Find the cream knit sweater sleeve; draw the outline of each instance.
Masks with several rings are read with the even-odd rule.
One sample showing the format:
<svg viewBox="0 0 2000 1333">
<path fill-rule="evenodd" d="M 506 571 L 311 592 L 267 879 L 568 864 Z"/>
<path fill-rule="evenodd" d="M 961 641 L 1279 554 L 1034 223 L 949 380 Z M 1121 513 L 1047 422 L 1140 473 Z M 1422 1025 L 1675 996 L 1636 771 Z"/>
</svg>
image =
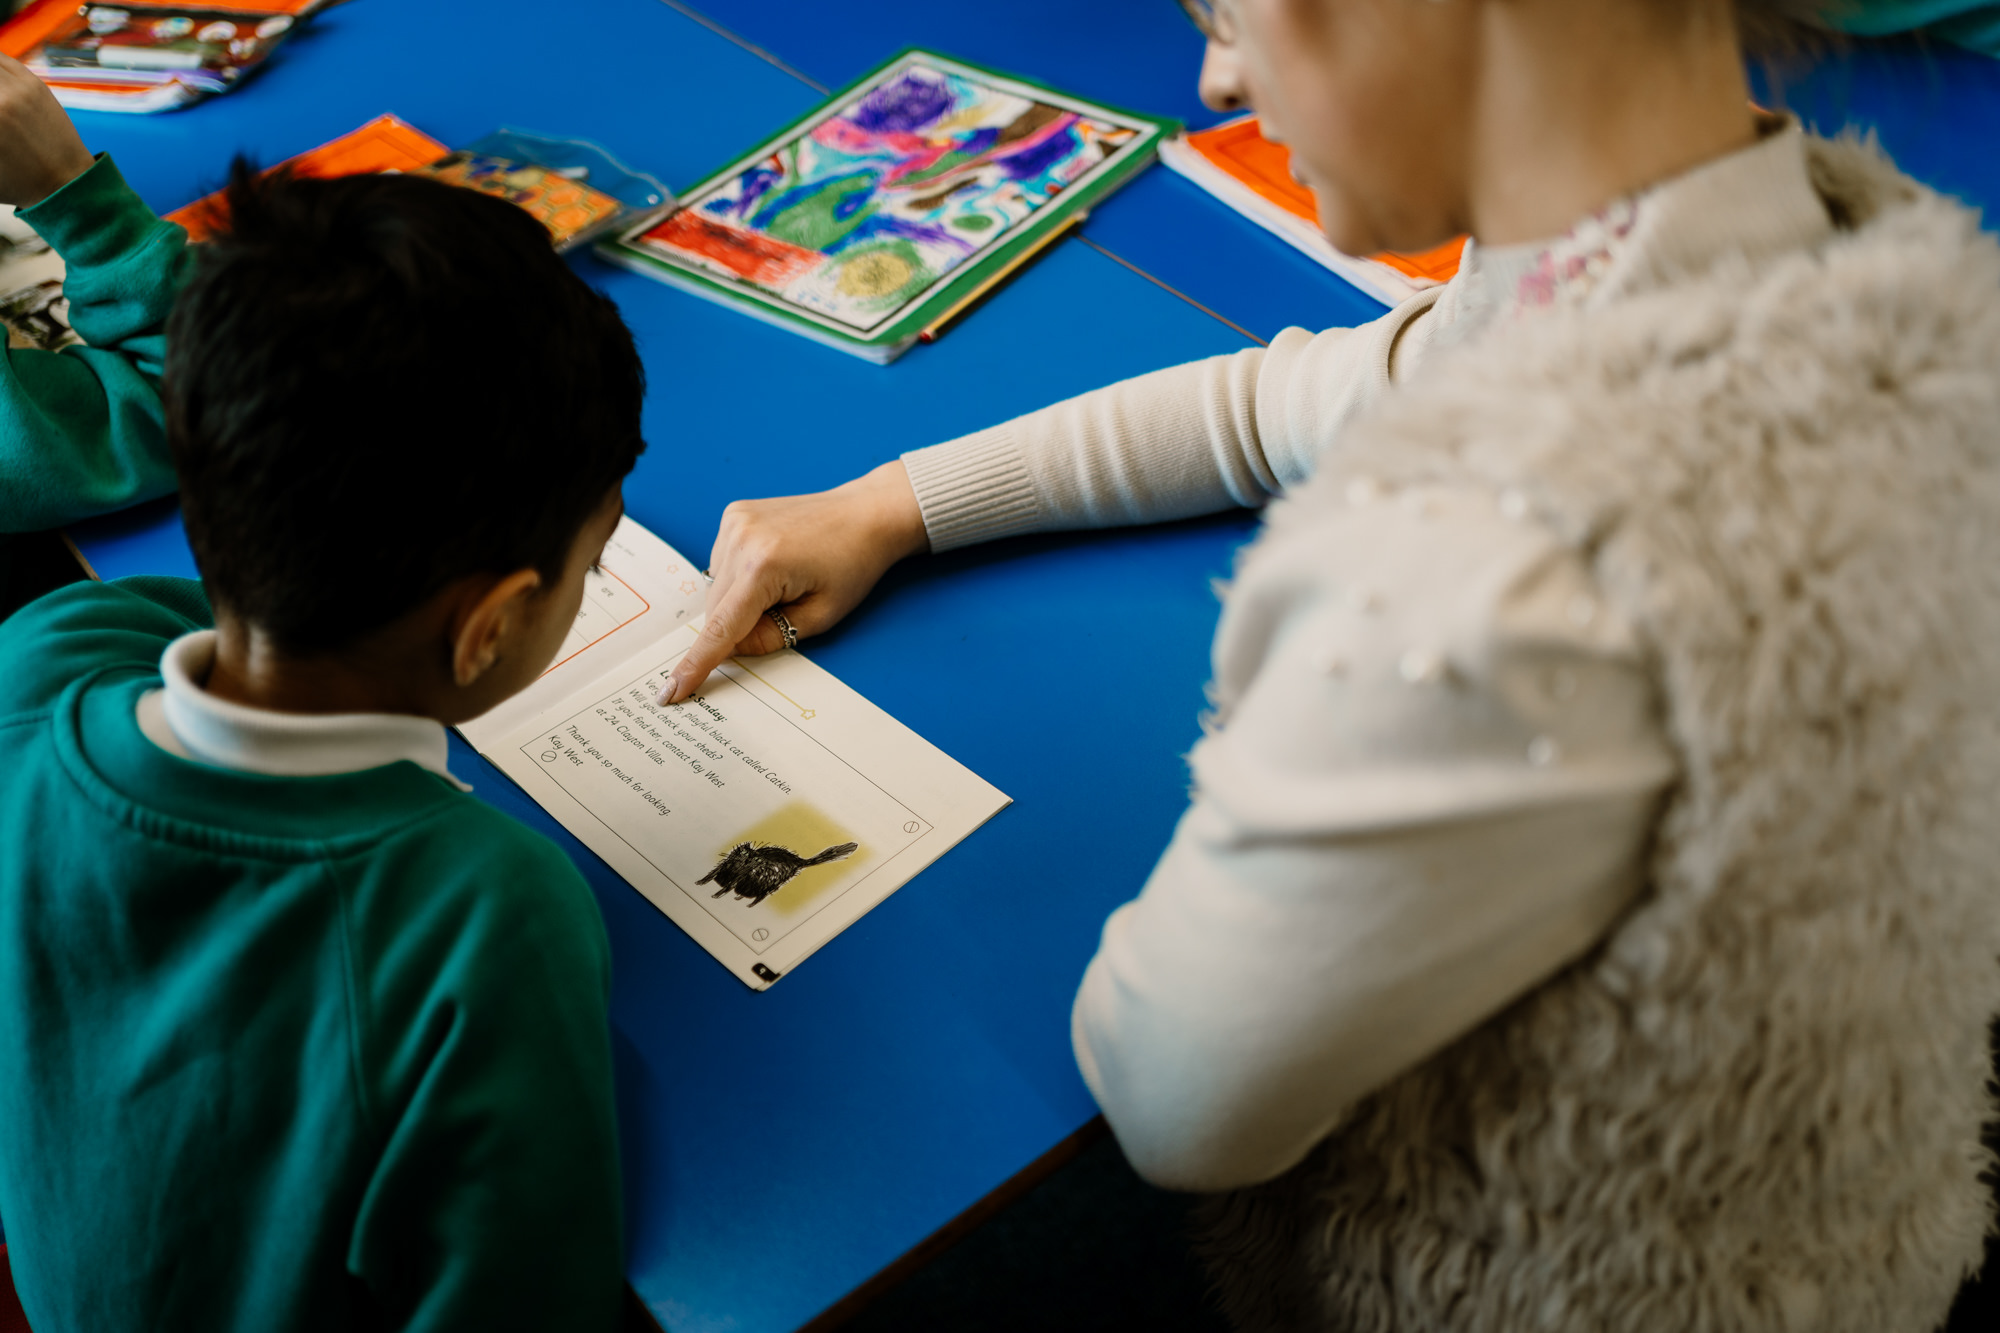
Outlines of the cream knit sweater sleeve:
<svg viewBox="0 0 2000 1333">
<path fill-rule="evenodd" d="M 1296 328 L 1283 331 L 1267 349 L 1253 349 L 1161 370 L 1084 394 L 983 431 L 903 455 L 934 552 L 1028 532 L 1155 522 L 1264 503 L 1311 473 L 1315 458 L 1345 422 L 1390 384 L 1390 357 L 1402 330 L 1430 310 L 1437 293 L 1427 293 L 1367 325 L 1312 334 Z"/>
</svg>

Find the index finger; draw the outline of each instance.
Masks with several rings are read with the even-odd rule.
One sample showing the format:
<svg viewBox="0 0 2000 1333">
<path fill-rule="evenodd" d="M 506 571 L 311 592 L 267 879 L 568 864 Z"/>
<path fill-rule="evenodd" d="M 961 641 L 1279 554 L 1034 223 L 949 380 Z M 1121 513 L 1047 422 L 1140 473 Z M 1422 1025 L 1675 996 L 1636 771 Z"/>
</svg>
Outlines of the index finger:
<svg viewBox="0 0 2000 1333">
<path fill-rule="evenodd" d="M 667 684 L 656 701 L 662 705 L 670 705 L 688 698 L 716 667 L 728 658 L 769 606 L 761 589 L 751 580 L 738 580 L 727 589 L 716 605 L 711 606 L 694 644 L 672 669 Z"/>
</svg>

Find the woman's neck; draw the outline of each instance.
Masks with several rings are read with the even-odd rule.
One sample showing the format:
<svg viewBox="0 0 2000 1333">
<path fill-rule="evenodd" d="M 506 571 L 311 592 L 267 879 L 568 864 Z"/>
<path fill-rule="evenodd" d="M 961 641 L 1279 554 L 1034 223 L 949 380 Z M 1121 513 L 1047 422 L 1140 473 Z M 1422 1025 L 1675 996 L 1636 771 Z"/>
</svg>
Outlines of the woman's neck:
<svg viewBox="0 0 2000 1333">
<path fill-rule="evenodd" d="M 1611 201 L 1745 147 L 1757 137 L 1748 86 L 1730 14 L 1724 6 L 1703 7 L 1677 24 L 1639 5 L 1585 0 L 1488 0 L 1482 7 L 1482 46 L 1467 186 L 1470 230 L 1482 245 L 1503 246 L 1552 237 Z"/>
</svg>

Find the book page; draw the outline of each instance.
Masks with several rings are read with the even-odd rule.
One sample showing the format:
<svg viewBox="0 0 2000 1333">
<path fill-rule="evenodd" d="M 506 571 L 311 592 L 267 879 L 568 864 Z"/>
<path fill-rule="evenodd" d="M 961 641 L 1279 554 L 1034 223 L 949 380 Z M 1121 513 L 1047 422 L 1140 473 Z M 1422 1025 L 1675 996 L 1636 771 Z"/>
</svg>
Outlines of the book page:
<svg viewBox="0 0 2000 1333">
<path fill-rule="evenodd" d="M 11 205 L 0 205 L 0 322 L 9 348 L 29 348 L 53 351 L 82 341 L 68 325 L 68 302 L 63 290 L 65 263 L 25 222 L 20 221 Z"/>
<path fill-rule="evenodd" d="M 691 698 L 668 708 L 655 703 L 669 671 L 694 641 L 695 625 L 687 624 L 554 703 L 544 681 L 528 691 L 544 706 L 503 737 L 477 741 L 482 753 L 749 987 L 765 989 L 1011 801 L 794 650 L 728 662 Z"/>
<path fill-rule="evenodd" d="M 705 602 L 707 581 L 688 559 L 628 517 L 615 529 L 555 662 L 524 692 L 459 729 L 469 742 L 747 985 L 764 989 L 1011 802 L 1005 796 L 794 650 L 725 663 L 690 700 L 665 709 L 654 702 L 671 668 L 693 643 Z"/>
<path fill-rule="evenodd" d="M 481 752 L 525 719 L 534 716 L 552 698 L 604 672 L 611 663 L 660 640 L 680 625 L 700 618 L 705 605 L 707 580 L 695 564 L 627 515 L 615 529 L 594 573 L 588 575 L 582 605 L 561 649 L 536 685 L 458 729 Z"/>
</svg>

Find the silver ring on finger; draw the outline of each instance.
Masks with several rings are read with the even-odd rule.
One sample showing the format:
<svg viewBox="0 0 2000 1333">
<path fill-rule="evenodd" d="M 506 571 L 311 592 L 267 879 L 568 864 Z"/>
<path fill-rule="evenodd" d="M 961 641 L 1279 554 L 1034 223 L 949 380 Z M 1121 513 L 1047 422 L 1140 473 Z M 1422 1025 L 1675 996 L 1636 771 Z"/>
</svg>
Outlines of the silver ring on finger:
<svg viewBox="0 0 2000 1333">
<path fill-rule="evenodd" d="M 784 614 L 776 608 L 767 609 L 766 615 L 780 631 L 783 641 L 783 647 L 787 649 L 795 649 L 798 641 L 798 632 Z"/>
</svg>

